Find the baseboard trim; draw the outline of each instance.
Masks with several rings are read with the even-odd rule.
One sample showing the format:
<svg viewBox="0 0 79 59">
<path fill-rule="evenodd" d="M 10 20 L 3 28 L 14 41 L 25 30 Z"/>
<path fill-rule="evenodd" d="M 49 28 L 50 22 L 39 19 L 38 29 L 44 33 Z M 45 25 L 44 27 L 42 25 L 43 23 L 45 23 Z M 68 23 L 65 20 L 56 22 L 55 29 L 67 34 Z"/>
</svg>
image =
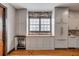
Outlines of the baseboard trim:
<svg viewBox="0 0 79 59">
<path fill-rule="evenodd" d="M 69 48 L 55 48 L 55 50 L 58 50 L 67 49 Z"/>
<path fill-rule="evenodd" d="M 67 48 L 70 49 L 78 49 L 76 48 Z"/>
<path fill-rule="evenodd" d="M 59 50 L 68 49 L 79 49 L 77 48 L 55 48 L 55 50 Z"/>
<path fill-rule="evenodd" d="M 16 50 L 14 48 L 8 52 L 7 55 L 9 55 L 12 51 Z"/>
</svg>

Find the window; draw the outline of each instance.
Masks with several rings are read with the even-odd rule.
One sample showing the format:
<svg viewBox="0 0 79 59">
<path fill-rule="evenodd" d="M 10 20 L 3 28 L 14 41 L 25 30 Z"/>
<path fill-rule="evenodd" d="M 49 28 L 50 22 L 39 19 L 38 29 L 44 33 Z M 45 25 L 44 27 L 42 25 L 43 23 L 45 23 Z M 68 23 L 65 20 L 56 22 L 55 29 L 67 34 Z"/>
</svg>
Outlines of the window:
<svg viewBox="0 0 79 59">
<path fill-rule="evenodd" d="M 51 27 L 50 29 L 51 23 L 51 17 L 36 17 L 33 15 L 35 17 L 29 17 L 29 34 L 31 34 L 35 35 L 33 34 L 38 35 L 36 34 L 41 35 L 44 34 L 42 35 L 47 35 L 51 34 Z"/>
</svg>

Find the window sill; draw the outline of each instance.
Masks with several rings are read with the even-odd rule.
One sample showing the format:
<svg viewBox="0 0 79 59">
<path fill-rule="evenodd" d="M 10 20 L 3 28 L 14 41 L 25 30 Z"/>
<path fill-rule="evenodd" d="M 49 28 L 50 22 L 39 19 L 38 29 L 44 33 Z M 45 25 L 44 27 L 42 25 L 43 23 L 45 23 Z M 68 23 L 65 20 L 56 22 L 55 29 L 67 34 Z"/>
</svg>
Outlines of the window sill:
<svg viewBox="0 0 79 59">
<path fill-rule="evenodd" d="M 55 37 L 53 35 L 27 35 L 30 36 L 48 36 Z"/>
</svg>

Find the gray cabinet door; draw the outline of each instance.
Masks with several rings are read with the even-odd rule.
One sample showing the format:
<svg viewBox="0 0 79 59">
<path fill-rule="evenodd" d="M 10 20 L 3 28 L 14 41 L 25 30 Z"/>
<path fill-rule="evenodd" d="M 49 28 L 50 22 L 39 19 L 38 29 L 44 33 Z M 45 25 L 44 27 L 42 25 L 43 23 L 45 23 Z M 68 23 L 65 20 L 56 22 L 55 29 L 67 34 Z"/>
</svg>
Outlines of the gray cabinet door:
<svg viewBox="0 0 79 59">
<path fill-rule="evenodd" d="M 68 23 L 68 19 L 69 9 L 67 8 L 66 8 L 59 7 L 55 8 L 55 22 L 57 23 L 61 23 L 59 22 L 64 21 L 62 22 L 67 24 Z"/>
<path fill-rule="evenodd" d="M 79 39 L 77 39 L 77 48 L 79 48 Z"/>
<path fill-rule="evenodd" d="M 15 10 L 17 11 L 16 14 L 16 19 L 15 26 L 16 24 L 15 28 L 15 31 L 16 35 L 26 35 L 26 22 L 27 14 L 27 10 L 25 9 L 18 9 L 20 10 Z"/>
<path fill-rule="evenodd" d="M 51 49 L 50 48 L 50 44 L 49 46 L 50 39 L 48 40 L 49 39 L 44 39 L 43 42 L 43 50 Z"/>
<path fill-rule="evenodd" d="M 69 13 L 68 8 L 56 7 L 55 10 L 55 48 L 67 48 L 68 46 L 67 42 L 68 34 L 68 11 Z"/>
<path fill-rule="evenodd" d="M 77 39 L 75 38 L 69 38 L 68 41 L 68 47 L 71 48 L 76 48 L 77 46 Z"/>
<path fill-rule="evenodd" d="M 33 36 L 35 37 L 27 37 L 26 42 L 26 50 L 53 50 L 54 48 L 54 39 L 51 37 L 41 37 L 37 36 L 39 37 Z"/>
<path fill-rule="evenodd" d="M 37 50 L 38 48 L 38 44 L 37 46 L 38 42 L 38 39 L 27 38 L 26 41 L 26 49 L 29 50 Z"/>
<path fill-rule="evenodd" d="M 59 39 L 64 39 L 62 38 L 67 39 L 68 35 L 68 24 L 63 24 L 61 27 L 61 24 L 56 24 L 55 27 L 55 35 L 56 37 L 54 38 Z"/>
<path fill-rule="evenodd" d="M 68 47 L 67 44 L 67 39 L 56 39 L 55 42 L 55 48 L 67 48 Z"/>
<path fill-rule="evenodd" d="M 58 38 L 64 39 L 62 38 L 67 39 L 68 33 L 68 8 L 55 8 L 55 36 L 58 40 Z"/>
</svg>

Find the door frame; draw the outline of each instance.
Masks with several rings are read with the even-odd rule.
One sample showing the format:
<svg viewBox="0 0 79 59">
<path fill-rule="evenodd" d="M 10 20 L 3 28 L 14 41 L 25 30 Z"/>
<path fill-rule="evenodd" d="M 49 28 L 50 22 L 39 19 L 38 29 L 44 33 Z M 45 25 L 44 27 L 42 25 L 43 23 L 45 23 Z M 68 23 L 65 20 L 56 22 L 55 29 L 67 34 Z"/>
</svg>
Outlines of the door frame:
<svg viewBox="0 0 79 59">
<path fill-rule="evenodd" d="M 7 7 L 0 3 L 0 7 L 4 8 L 3 9 L 3 14 L 2 18 L 4 18 L 2 20 L 3 24 L 2 35 L 3 47 L 3 56 L 6 56 L 7 54 L 7 36 L 6 27 L 6 23 L 7 11 Z"/>
</svg>

